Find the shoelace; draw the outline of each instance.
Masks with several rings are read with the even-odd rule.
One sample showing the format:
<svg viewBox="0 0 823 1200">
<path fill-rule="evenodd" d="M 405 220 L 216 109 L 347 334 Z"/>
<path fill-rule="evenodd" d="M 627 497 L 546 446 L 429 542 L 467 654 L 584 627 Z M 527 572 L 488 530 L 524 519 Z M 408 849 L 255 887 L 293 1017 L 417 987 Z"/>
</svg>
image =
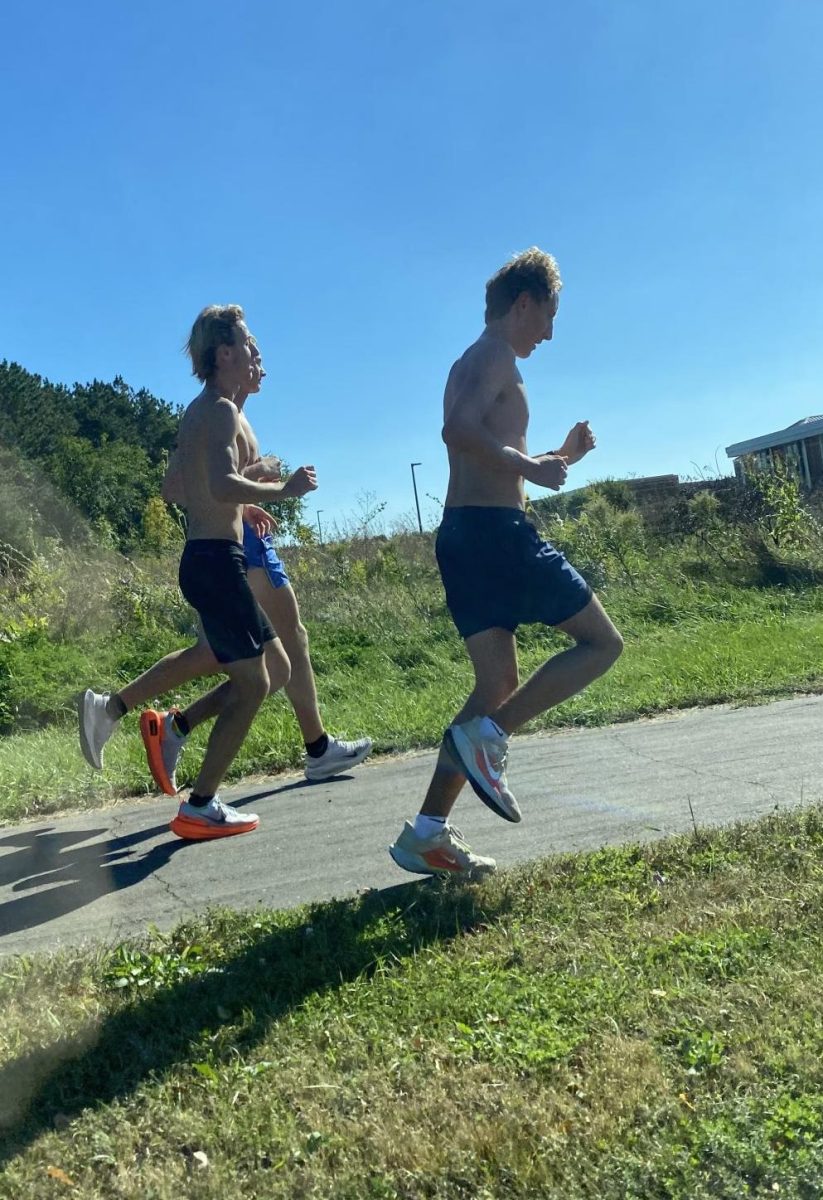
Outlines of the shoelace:
<svg viewBox="0 0 823 1200">
<path fill-rule="evenodd" d="M 447 829 L 452 836 L 452 840 L 458 844 L 460 848 L 469 851 L 469 846 L 464 836 L 460 830 L 451 825 L 447 825 Z"/>
<path fill-rule="evenodd" d="M 500 748 L 494 746 L 489 753 L 489 755 L 495 770 L 501 773 L 505 772 L 508 753 L 508 747 Z"/>
</svg>

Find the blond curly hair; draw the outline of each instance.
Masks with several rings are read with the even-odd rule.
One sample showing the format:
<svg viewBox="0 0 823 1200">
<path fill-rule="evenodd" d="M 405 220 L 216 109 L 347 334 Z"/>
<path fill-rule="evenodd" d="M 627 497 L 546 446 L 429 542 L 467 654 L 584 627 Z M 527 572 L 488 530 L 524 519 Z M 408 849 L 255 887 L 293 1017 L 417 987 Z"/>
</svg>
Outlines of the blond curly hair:
<svg viewBox="0 0 823 1200">
<path fill-rule="evenodd" d="M 536 247 L 532 247 L 511 259 L 490 278 L 486 285 L 486 303 L 485 318 L 486 322 L 504 317 L 509 311 L 519 295 L 525 291 L 540 302 L 558 296 L 562 285 L 558 264 L 552 255 L 542 251 Z"/>
</svg>

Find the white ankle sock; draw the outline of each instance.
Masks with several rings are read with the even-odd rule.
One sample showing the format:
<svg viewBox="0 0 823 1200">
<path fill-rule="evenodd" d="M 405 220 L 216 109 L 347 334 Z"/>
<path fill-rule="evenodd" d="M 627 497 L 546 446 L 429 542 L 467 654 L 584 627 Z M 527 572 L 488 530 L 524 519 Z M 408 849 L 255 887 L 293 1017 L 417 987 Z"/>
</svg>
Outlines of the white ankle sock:
<svg viewBox="0 0 823 1200">
<path fill-rule="evenodd" d="M 505 731 L 498 726 L 490 716 L 485 716 L 480 720 L 479 729 L 482 736 L 491 738 L 507 740 L 508 736 Z"/>
<path fill-rule="evenodd" d="M 419 837 L 427 839 L 443 832 L 446 826 L 447 822 L 446 818 L 436 817 L 431 817 L 427 815 L 419 814 L 415 817 L 413 825 L 413 831 Z"/>
</svg>

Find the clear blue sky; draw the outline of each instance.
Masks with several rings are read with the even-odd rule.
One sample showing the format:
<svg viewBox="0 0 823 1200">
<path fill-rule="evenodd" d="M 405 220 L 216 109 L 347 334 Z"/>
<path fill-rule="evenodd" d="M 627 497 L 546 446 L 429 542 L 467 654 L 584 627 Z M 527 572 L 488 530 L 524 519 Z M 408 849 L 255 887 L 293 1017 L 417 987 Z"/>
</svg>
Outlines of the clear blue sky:
<svg viewBox="0 0 823 1200">
<path fill-rule="evenodd" d="M 269 378 L 249 411 L 265 449 L 317 466 L 321 488 L 307 508 L 343 522 L 367 492 L 387 502 L 389 515 L 413 511 L 409 463 L 419 459 L 420 495 L 445 493 L 446 459 L 439 437 L 443 385 L 450 363 L 482 329 L 484 281 L 512 253 L 535 243 L 555 253 L 566 281 L 554 340 L 525 364 L 535 450 L 557 445 L 574 419 L 590 418 L 600 445 L 570 479 L 680 472 L 724 460 L 724 446 L 823 410 L 823 158 L 819 146 L 823 103 L 823 4 L 813 0 L 523 0 L 516 5 L 496 0 L 358 0 L 297 5 L 262 0 L 34 3 L 4 10 L 0 103 L 4 115 L 0 177 L 0 355 L 59 382 L 122 376 L 177 404 L 195 395 L 180 348 L 197 310 L 209 302 L 240 301 L 263 348 Z"/>
</svg>

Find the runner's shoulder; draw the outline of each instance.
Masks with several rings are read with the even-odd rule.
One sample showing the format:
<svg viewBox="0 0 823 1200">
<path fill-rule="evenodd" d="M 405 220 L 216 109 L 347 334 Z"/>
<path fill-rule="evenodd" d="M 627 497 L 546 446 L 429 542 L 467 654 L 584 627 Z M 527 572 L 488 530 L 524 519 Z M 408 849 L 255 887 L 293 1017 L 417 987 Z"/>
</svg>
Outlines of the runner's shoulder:
<svg viewBox="0 0 823 1200">
<path fill-rule="evenodd" d="M 240 414 L 235 404 L 229 399 L 225 397 L 208 400 L 203 412 L 203 416 L 211 429 L 227 435 L 235 435 L 241 430 Z"/>
<path fill-rule="evenodd" d="M 503 381 L 510 376 L 514 377 L 516 362 L 515 355 L 510 345 L 502 339 L 482 336 L 470 346 L 452 368 L 453 376 L 476 379 L 480 376 L 492 376 Z"/>
<path fill-rule="evenodd" d="M 468 349 L 464 357 L 469 357 L 473 360 L 487 365 L 500 364 L 504 366 L 514 366 L 516 360 L 514 352 L 510 344 L 502 337 L 482 335 Z"/>
</svg>

